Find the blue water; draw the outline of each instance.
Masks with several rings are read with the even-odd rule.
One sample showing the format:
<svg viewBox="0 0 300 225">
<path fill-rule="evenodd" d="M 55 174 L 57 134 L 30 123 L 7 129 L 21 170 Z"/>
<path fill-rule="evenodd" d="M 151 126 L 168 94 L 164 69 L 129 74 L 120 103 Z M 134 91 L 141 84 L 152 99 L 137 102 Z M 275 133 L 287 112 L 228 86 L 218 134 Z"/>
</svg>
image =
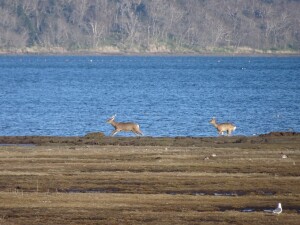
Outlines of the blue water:
<svg viewBox="0 0 300 225">
<path fill-rule="evenodd" d="M 273 131 L 300 131 L 300 57 L 171 57 L 167 56 L 159 57 L 109 56 L 0 56 L 0 135 L 56 135 L 69 136 L 84 135 L 89 132 L 103 132 L 108 136 L 113 129 L 109 124 L 105 123 L 108 117 L 117 114 L 116 121 L 133 121 L 139 123 L 142 130 L 146 136 L 217 136 L 215 128 L 208 122 L 214 115 L 219 122 L 233 122 L 237 127 L 234 135 L 249 135 L 265 133 Z M 119 133 L 118 136 L 133 136 L 128 133 Z"/>
</svg>

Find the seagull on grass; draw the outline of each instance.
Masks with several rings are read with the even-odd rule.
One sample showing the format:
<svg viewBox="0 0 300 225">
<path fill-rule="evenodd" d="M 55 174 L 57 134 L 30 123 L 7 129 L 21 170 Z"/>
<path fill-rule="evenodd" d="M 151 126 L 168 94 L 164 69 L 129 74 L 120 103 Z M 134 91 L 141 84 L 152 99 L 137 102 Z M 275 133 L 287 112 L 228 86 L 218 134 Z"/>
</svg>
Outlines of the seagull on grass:
<svg viewBox="0 0 300 225">
<path fill-rule="evenodd" d="M 278 207 L 276 209 L 272 210 L 263 210 L 266 212 L 275 214 L 279 215 L 278 214 L 282 213 L 282 207 L 281 203 L 278 203 Z"/>
<path fill-rule="evenodd" d="M 281 156 L 284 160 L 285 159 L 289 157 L 285 154 L 284 155 L 281 151 Z"/>
<path fill-rule="evenodd" d="M 274 215 L 275 214 L 280 214 L 282 211 L 282 207 L 281 203 L 278 203 L 278 207 L 272 211 Z"/>
</svg>

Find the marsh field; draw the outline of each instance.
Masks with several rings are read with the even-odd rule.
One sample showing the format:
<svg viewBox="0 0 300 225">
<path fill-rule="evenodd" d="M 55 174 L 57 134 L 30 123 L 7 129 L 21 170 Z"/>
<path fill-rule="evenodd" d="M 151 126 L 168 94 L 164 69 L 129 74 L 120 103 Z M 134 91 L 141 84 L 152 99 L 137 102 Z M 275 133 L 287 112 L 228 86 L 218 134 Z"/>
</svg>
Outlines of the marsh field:
<svg viewBox="0 0 300 225">
<path fill-rule="evenodd" d="M 0 137 L 0 224 L 173 224 L 282 224 L 300 224 L 300 133 L 273 133 L 252 137 L 235 136 L 231 137 L 212 137 L 194 138 L 190 137 L 162 138 L 143 137 L 139 138 L 121 137 L 109 138 L 96 133 L 81 137 Z M 280 201 L 283 206 L 283 214 L 277 215 L 263 211 L 275 208 Z M 282 153 L 288 156 L 282 159 Z"/>
</svg>

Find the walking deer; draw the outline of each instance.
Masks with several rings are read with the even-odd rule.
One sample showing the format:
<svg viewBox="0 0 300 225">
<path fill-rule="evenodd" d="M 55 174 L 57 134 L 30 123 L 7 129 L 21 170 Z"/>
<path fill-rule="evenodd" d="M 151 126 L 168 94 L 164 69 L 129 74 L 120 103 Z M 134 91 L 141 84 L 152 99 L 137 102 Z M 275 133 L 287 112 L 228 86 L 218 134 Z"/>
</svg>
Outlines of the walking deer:
<svg viewBox="0 0 300 225">
<path fill-rule="evenodd" d="M 117 133 L 121 131 L 130 131 L 136 134 L 137 135 L 143 135 L 138 124 L 130 122 L 117 122 L 115 121 L 116 113 L 115 115 L 108 119 L 107 122 L 108 123 L 112 125 L 112 126 L 116 129 L 111 132 L 111 136 L 113 136 Z"/>
<path fill-rule="evenodd" d="M 225 123 L 217 124 L 217 122 L 215 118 L 212 118 L 212 120 L 210 122 L 217 130 L 219 134 L 219 135 L 223 135 L 224 132 L 227 132 L 227 136 L 231 135 L 232 131 L 233 131 L 237 128 L 236 127 L 234 124 L 230 123 Z"/>
</svg>

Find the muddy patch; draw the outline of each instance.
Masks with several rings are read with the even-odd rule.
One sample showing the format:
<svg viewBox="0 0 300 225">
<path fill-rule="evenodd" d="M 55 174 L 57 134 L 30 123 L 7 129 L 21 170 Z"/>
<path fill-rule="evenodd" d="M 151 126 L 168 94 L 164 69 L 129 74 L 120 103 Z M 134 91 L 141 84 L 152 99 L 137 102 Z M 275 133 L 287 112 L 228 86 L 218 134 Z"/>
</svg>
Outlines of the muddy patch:
<svg viewBox="0 0 300 225">
<path fill-rule="evenodd" d="M 117 188 L 94 188 L 90 189 L 71 189 L 57 190 L 58 192 L 65 193 L 123 193 L 121 189 Z"/>
<path fill-rule="evenodd" d="M 233 146 L 241 147 L 263 143 L 267 143 L 275 141 L 278 143 L 290 141 L 299 143 L 300 133 L 294 132 L 274 132 L 257 136 L 248 136 L 214 137 L 151 137 L 147 136 L 141 137 L 110 137 L 106 136 L 101 132 L 96 132 L 92 133 L 89 133 L 84 136 L 69 137 L 55 136 L 0 136 L 0 144 L 17 144 L 50 145 L 99 145 L 136 146 L 178 146 L 183 147 L 187 146 L 202 147 L 235 147 Z"/>
</svg>

